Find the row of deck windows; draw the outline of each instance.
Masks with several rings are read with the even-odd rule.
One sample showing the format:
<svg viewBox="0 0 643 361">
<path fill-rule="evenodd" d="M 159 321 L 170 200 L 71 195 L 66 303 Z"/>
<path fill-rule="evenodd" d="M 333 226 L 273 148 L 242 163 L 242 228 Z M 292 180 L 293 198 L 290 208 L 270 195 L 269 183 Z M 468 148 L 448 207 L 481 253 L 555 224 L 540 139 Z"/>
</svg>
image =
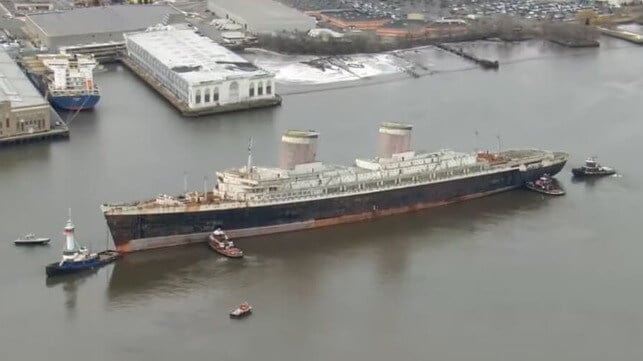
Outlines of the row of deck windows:
<svg viewBox="0 0 643 361">
<path fill-rule="evenodd" d="M 398 184 L 402 184 L 414 182 L 423 182 L 432 179 L 437 179 L 449 176 L 463 175 L 472 172 L 482 171 L 482 167 L 476 166 L 460 170 L 440 172 L 441 173 L 425 174 L 414 176 L 367 183 L 346 185 L 326 188 L 323 191 L 324 194 L 331 194 L 341 192 L 348 192 L 379 188 L 384 186 L 389 187 Z M 281 197 L 291 197 L 309 195 L 313 193 L 309 190 L 307 191 L 303 191 L 280 194 Z M 266 190 L 262 188 L 254 188 L 251 193 L 262 193 Z M 273 192 L 277 191 L 277 187 L 270 187 L 268 192 Z"/>
</svg>

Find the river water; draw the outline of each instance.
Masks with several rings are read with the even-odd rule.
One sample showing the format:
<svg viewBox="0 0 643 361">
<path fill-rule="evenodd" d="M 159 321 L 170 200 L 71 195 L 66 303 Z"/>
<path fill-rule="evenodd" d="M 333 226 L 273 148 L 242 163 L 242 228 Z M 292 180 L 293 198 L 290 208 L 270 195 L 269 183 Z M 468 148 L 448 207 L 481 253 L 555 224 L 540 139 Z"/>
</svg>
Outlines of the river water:
<svg viewBox="0 0 643 361">
<path fill-rule="evenodd" d="M 481 43 L 474 46 L 477 54 L 501 60 L 500 71 L 484 71 L 452 58 L 457 67 L 416 79 L 366 80 L 323 91 L 290 90 L 279 108 L 193 119 L 181 118 L 164 100 L 120 66 L 95 76 L 104 94 L 96 110 L 73 118 L 71 140 L 4 148 L 0 152 L 0 326 L 2 360 L 64 360 L 81 356 L 97 360 L 539 360 L 639 360 L 643 352 L 643 289 L 639 286 L 643 273 L 641 231 L 643 128 L 640 111 L 643 89 L 641 48 L 615 39 L 602 39 L 601 49 L 568 50 L 540 42 L 513 44 Z M 204 175 L 212 186 L 213 170 L 245 164 L 247 138 L 254 137 L 254 159 L 257 164 L 277 164 L 280 134 L 287 129 L 315 129 L 321 134 L 317 158 L 339 164 L 376 153 L 377 125 L 384 120 L 415 123 L 413 141 L 415 148 L 472 150 L 476 147 L 496 149 L 499 135 L 502 148 L 534 147 L 568 151 L 572 160 L 558 177 L 568 194 L 554 199 L 521 190 L 413 214 L 325 229 L 237 241 L 249 256 L 239 262 L 215 256 L 204 244 L 133 254 L 92 274 L 46 283 L 43 265 L 59 258 L 67 209 L 71 207 L 79 241 L 97 250 L 110 246 L 99 205 L 104 202 L 126 201 L 182 191 L 185 172 L 191 188 L 202 190 Z M 581 182 L 571 181 L 570 165 L 579 164 L 590 154 L 619 169 L 621 176 Z M 16 248 L 11 241 L 26 231 L 53 237 L 50 247 Z M 230 320 L 226 312 L 245 299 L 255 307 L 256 313 L 243 321 Z"/>
</svg>

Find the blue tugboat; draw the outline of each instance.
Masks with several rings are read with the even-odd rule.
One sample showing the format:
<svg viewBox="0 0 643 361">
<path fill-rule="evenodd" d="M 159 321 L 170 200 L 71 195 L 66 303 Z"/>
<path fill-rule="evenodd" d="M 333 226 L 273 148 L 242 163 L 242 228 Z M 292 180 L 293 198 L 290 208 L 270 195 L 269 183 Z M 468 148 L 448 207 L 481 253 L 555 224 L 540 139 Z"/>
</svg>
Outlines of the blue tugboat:
<svg viewBox="0 0 643 361">
<path fill-rule="evenodd" d="M 52 263 L 46 266 L 46 273 L 48 277 L 79 272 L 84 270 L 93 269 L 104 265 L 114 261 L 121 255 L 118 252 L 110 250 L 103 251 L 98 253 L 90 253 L 87 248 L 79 246 L 74 237 L 75 228 L 71 220 L 71 214 L 64 229 L 64 234 L 66 238 L 66 242 L 61 261 Z"/>
</svg>

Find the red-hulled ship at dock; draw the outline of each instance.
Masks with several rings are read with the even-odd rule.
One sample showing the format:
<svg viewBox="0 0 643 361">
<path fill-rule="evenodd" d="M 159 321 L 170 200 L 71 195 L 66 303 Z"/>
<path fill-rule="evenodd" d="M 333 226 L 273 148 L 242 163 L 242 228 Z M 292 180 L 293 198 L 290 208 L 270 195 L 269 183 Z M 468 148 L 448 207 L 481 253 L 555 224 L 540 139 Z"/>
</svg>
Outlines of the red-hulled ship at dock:
<svg viewBox="0 0 643 361">
<path fill-rule="evenodd" d="M 568 153 L 532 149 L 522 150 L 509 150 L 496 153 L 464 153 L 447 150 L 432 152 L 415 152 L 410 148 L 411 126 L 397 123 L 383 123 L 379 130 L 380 144 L 378 157 L 367 159 L 357 159 L 354 166 L 329 165 L 315 160 L 318 133 L 311 131 L 288 131 L 282 137 L 282 154 L 280 167 L 253 167 L 250 146 L 247 166 L 216 172 L 217 185 L 208 193 L 191 192 L 175 197 L 163 195 L 151 200 L 132 203 L 102 205 L 102 210 L 117 248 L 121 253 L 205 241 L 214 229 L 224 228 L 230 237 L 236 238 L 315 228 L 409 212 L 485 196 L 522 187 L 528 182 L 536 180 L 544 174 L 556 175 L 568 161 Z"/>
</svg>

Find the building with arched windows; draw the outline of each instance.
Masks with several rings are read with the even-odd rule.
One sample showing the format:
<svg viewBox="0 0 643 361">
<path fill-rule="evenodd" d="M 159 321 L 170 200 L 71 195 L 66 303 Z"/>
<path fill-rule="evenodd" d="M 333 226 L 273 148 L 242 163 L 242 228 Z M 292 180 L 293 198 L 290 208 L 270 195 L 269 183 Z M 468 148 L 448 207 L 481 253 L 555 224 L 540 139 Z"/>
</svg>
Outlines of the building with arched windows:
<svg viewBox="0 0 643 361">
<path fill-rule="evenodd" d="M 147 31 L 125 35 L 128 59 L 150 76 L 157 80 L 183 104 L 188 110 L 203 111 L 210 109 L 214 112 L 219 108 L 234 110 L 273 105 L 281 101 L 276 93 L 274 75 L 258 67 L 222 46 L 215 43 L 209 38 L 201 36 L 188 29 L 179 29 L 165 26 L 152 28 Z"/>
</svg>

